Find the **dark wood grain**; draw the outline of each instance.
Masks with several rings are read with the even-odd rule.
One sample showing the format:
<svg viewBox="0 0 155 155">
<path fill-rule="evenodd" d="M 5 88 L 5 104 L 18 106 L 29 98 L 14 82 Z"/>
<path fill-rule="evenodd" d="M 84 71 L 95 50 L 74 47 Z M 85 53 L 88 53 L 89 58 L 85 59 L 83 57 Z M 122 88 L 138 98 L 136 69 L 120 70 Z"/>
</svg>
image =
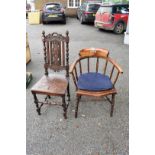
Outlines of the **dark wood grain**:
<svg viewBox="0 0 155 155">
<path fill-rule="evenodd" d="M 45 104 L 47 104 L 51 102 L 47 100 L 50 99 L 50 96 L 60 96 L 62 99 L 62 106 L 64 111 L 64 115 L 63 113 L 65 120 L 67 117 L 67 106 L 65 99 L 66 92 L 67 93 L 68 101 L 70 101 L 70 97 L 69 80 L 69 33 L 70 32 L 66 31 L 66 36 L 64 36 L 55 32 L 45 35 L 45 31 L 43 31 L 42 34 L 43 47 L 44 55 L 44 63 L 45 75 L 32 87 L 31 91 L 34 97 L 34 101 L 36 105 L 37 111 L 40 116 L 41 112 L 41 107 Z M 53 70 L 54 72 L 58 72 L 62 70 L 66 70 L 66 74 L 64 75 L 59 74 L 55 73 L 49 73 L 49 70 Z M 45 99 L 44 101 L 40 101 L 37 97 L 37 95 L 45 95 Z"/>
</svg>

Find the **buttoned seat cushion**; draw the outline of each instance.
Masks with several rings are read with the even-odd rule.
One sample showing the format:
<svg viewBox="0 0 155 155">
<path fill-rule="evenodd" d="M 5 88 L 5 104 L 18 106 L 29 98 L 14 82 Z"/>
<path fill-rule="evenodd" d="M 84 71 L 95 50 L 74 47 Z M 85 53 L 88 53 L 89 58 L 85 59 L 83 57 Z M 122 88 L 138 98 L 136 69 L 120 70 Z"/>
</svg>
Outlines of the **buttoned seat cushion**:
<svg viewBox="0 0 155 155">
<path fill-rule="evenodd" d="M 98 91 L 112 89 L 113 87 L 113 85 L 110 79 L 107 75 L 104 75 L 100 73 L 92 72 L 88 72 L 90 73 L 85 73 L 80 75 L 78 79 L 77 85 L 78 87 L 78 89 L 85 90 L 94 91 Z"/>
</svg>

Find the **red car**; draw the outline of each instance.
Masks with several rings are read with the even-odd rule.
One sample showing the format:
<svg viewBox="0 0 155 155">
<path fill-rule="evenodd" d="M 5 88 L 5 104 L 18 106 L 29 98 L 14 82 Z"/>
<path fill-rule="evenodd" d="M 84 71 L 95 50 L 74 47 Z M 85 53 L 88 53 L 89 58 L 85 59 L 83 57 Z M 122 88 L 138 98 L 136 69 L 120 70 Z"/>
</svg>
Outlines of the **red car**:
<svg viewBox="0 0 155 155">
<path fill-rule="evenodd" d="M 113 30 L 116 34 L 120 34 L 125 30 L 126 30 L 127 23 L 128 19 L 129 11 L 129 4 L 114 4 L 110 5 L 104 5 L 100 6 L 100 7 L 96 14 L 95 19 L 95 27 L 100 28 L 98 29 Z"/>
</svg>

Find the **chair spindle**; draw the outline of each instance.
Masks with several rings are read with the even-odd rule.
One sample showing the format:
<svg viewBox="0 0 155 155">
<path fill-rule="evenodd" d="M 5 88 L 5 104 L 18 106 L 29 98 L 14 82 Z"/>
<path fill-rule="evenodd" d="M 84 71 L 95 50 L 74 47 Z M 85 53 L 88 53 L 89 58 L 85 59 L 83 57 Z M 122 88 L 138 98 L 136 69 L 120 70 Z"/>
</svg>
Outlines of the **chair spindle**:
<svg viewBox="0 0 155 155">
<path fill-rule="evenodd" d="M 76 90 L 78 88 L 77 85 L 75 77 L 73 71 L 71 74 L 73 78 L 73 81 L 76 87 Z"/>
<path fill-rule="evenodd" d="M 82 70 L 81 61 L 79 61 L 79 64 L 80 74 L 82 74 Z"/>
<path fill-rule="evenodd" d="M 89 58 L 87 59 L 88 61 L 88 74 L 90 70 L 89 62 Z"/>
<path fill-rule="evenodd" d="M 96 72 L 98 72 L 99 62 L 99 58 L 97 58 L 96 67 Z"/>
<path fill-rule="evenodd" d="M 112 77 L 115 66 L 113 65 L 110 75 L 110 80 Z"/>
<path fill-rule="evenodd" d="M 104 74 L 106 74 L 107 64 L 108 64 L 108 60 L 106 60 L 104 68 Z"/>
<path fill-rule="evenodd" d="M 116 82 L 120 73 L 118 71 L 115 79 L 113 83 L 114 86 Z"/>
<path fill-rule="evenodd" d="M 78 81 L 78 77 L 77 72 L 76 66 L 74 70 L 75 72 L 76 81 Z"/>
<path fill-rule="evenodd" d="M 64 67 L 65 65 L 65 53 L 64 42 L 62 40 L 62 53 L 63 51 L 62 55 L 63 59 L 62 57 L 63 63 L 62 61 Z"/>
</svg>

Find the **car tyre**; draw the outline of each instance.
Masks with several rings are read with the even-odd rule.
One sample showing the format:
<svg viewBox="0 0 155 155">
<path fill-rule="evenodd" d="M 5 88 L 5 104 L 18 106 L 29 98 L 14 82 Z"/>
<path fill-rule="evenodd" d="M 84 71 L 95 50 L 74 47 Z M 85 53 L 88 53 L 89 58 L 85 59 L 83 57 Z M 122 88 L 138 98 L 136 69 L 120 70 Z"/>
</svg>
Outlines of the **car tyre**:
<svg viewBox="0 0 155 155">
<path fill-rule="evenodd" d="M 83 24 L 84 24 L 84 20 L 82 16 L 82 14 L 80 18 L 80 23 Z"/>
<path fill-rule="evenodd" d="M 42 20 L 42 24 L 47 24 L 47 22 Z"/>
<path fill-rule="evenodd" d="M 124 29 L 124 24 L 122 22 L 118 22 L 115 26 L 114 31 L 116 34 L 119 34 L 123 33 Z"/>
<path fill-rule="evenodd" d="M 63 24 L 66 24 L 66 19 L 64 19 L 63 22 Z"/>
</svg>

